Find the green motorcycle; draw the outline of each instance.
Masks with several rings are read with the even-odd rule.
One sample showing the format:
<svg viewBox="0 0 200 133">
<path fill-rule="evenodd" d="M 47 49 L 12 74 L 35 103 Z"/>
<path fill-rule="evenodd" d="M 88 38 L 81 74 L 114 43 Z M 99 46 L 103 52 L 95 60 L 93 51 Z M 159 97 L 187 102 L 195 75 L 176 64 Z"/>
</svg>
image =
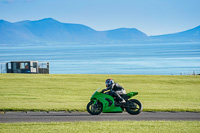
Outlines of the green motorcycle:
<svg viewBox="0 0 200 133">
<path fill-rule="evenodd" d="M 131 92 L 127 94 L 121 95 L 121 97 L 127 102 L 125 103 L 120 103 L 118 99 L 115 97 L 110 96 L 108 92 L 106 93 L 102 93 L 97 91 L 101 88 L 98 88 L 92 96 L 89 103 L 87 105 L 87 111 L 92 115 L 99 115 L 101 112 L 106 113 L 122 113 L 125 108 L 127 112 L 132 115 L 136 115 L 140 113 L 141 113 L 142 109 L 143 109 L 142 104 L 141 102 L 135 99 L 129 99 L 138 94 L 138 92 Z"/>
</svg>

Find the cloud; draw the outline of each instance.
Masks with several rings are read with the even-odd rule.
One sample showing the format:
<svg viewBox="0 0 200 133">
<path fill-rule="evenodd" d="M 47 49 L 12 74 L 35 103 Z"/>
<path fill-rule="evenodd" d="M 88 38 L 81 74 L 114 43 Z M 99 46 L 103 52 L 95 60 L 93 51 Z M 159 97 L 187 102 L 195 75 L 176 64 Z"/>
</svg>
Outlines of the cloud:
<svg viewBox="0 0 200 133">
<path fill-rule="evenodd" d="M 30 2 L 34 0 L 0 0 L 0 3 L 11 4 L 11 3 L 22 2 L 22 3 L 25 2 Z"/>
</svg>

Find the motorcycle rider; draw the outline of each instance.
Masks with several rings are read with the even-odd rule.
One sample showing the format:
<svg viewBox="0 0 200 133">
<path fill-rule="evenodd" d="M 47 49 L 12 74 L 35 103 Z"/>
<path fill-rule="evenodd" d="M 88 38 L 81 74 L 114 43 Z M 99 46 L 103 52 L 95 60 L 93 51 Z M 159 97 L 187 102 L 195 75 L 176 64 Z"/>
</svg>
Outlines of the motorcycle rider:
<svg viewBox="0 0 200 133">
<path fill-rule="evenodd" d="M 113 79 L 107 79 L 105 82 L 107 88 L 102 90 L 101 92 L 103 93 L 105 91 L 110 90 L 110 95 L 112 96 L 116 96 L 120 101 L 120 103 L 126 103 L 126 101 L 119 95 L 124 94 L 126 94 L 126 92 L 124 88 L 117 83 L 114 82 Z"/>
</svg>

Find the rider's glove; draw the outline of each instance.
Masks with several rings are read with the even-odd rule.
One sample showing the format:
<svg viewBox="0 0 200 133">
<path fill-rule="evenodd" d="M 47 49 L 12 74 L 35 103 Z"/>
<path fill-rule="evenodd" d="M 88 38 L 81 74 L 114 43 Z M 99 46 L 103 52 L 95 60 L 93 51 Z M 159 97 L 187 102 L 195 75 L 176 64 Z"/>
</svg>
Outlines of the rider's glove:
<svg viewBox="0 0 200 133">
<path fill-rule="evenodd" d="M 104 89 L 100 92 L 103 93 L 104 93 L 105 90 L 106 92 L 106 89 Z"/>
</svg>

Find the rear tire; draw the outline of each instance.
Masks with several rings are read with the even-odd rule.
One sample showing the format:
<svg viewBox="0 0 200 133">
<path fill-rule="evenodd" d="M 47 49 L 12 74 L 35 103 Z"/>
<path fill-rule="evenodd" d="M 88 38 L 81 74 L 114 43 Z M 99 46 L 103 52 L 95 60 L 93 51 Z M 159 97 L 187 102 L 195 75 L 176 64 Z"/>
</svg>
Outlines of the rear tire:
<svg viewBox="0 0 200 133">
<path fill-rule="evenodd" d="M 87 106 L 87 111 L 92 115 L 98 115 L 102 112 L 103 108 L 102 104 L 100 102 L 96 102 L 96 104 L 94 104 L 94 101 L 92 101 L 88 103 Z"/>
<path fill-rule="evenodd" d="M 127 105 L 129 107 L 126 107 L 126 111 L 130 114 L 133 115 L 137 115 L 142 112 L 143 106 L 142 108 L 142 103 L 139 103 L 141 102 L 135 99 L 130 99 L 132 100 L 128 100 Z"/>
</svg>

